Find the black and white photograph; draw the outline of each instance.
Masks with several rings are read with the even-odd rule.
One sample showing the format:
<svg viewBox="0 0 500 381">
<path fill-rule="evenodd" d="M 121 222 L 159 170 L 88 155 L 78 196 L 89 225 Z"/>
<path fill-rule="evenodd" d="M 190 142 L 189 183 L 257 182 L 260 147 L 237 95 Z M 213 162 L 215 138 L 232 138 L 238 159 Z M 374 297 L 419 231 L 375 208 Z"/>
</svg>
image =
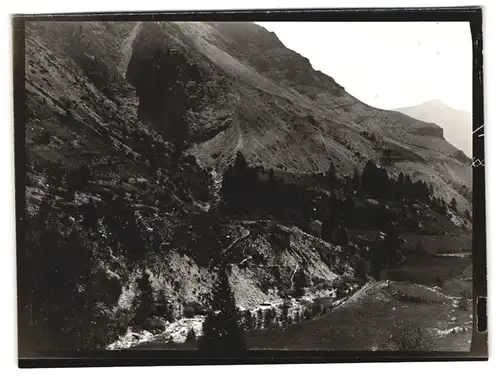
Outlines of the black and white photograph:
<svg viewBox="0 0 500 381">
<path fill-rule="evenodd" d="M 487 271 L 482 261 L 475 269 L 475 257 L 484 257 L 484 157 L 477 140 L 483 139 L 481 71 L 475 53 L 482 38 L 470 21 L 288 21 L 278 17 L 239 21 L 229 19 L 173 20 L 104 18 L 87 14 L 81 17 L 18 17 L 20 53 L 15 53 L 14 75 L 23 81 L 15 94 L 16 156 L 18 338 L 19 358 L 49 358 L 54 354 L 98 353 L 109 357 L 140 353 L 140 357 L 171 352 L 184 358 L 243 358 L 254 353 L 339 353 L 455 353 L 466 358 L 471 353 L 481 302 L 477 300 L 476 275 Z M 485 338 L 474 352 L 486 357 Z M 476 183 L 476 171 L 483 171 L 482 183 Z"/>
</svg>

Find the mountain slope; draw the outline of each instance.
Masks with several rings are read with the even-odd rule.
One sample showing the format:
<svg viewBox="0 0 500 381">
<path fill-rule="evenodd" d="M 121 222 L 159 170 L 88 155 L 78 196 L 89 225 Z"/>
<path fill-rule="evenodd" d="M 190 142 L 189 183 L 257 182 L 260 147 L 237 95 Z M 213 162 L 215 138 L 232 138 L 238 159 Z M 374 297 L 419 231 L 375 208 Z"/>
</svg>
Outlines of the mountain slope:
<svg viewBox="0 0 500 381">
<path fill-rule="evenodd" d="M 468 209 L 471 197 L 471 168 L 467 161 L 455 155 L 457 150 L 443 138 L 443 130 L 436 125 L 422 122 L 397 112 L 376 109 L 361 102 L 349 94 L 331 78 L 313 69 L 307 59 L 286 48 L 275 35 L 252 23 L 144 23 L 138 29 L 126 78 L 137 87 L 140 106 L 145 111 L 140 117 L 163 135 L 187 133 L 189 137 L 181 137 L 195 142 L 191 150 L 204 164 L 222 171 L 233 161 L 236 151 L 240 150 L 251 163 L 292 171 L 298 174 L 325 171 L 332 161 L 341 174 L 350 175 L 356 166 L 361 166 L 371 159 L 382 163 L 384 149 L 390 149 L 393 160 L 386 170 L 396 176 L 401 170 L 416 179 L 422 179 L 434 185 L 437 194 L 448 200 L 455 197 L 460 209 Z M 181 71 L 190 70 L 190 75 L 171 75 Z M 155 106 L 151 106 L 151 96 L 155 101 Z"/>
<path fill-rule="evenodd" d="M 225 109 L 232 113 L 230 82 L 211 64 L 189 66 L 182 55 L 173 53 L 163 61 L 157 55 L 149 74 L 158 64 L 166 74 L 173 62 L 187 70 L 186 77 L 178 74 L 164 80 L 158 89 L 156 80 L 137 82 L 134 70 L 148 60 L 147 52 L 138 58 L 139 45 L 135 37 L 139 30 L 137 23 L 88 23 L 28 22 L 26 26 L 25 95 L 26 147 L 25 189 L 26 201 L 26 252 L 20 254 L 19 297 L 21 309 L 20 349 L 26 354 L 36 346 L 43 348 L 103 347 L 116 337 L 124 309 L 134 309 L 141 294 L 140 285 L 141 273 L 151 284 L 152 299 L 168 312 L 161 314 L 175 320 L 184 315 L 188 303 L 202 303 L 213 278 L 213 262 L 234 242 L 239 242 L 243 229 L 237 221 L 217 217 L 218 185 L 213 172 L 200 165 L 196 158 L 184 150 L 193 141 L 209 139 L 220 129 L 219 121 L 228 118 Z M 279 298 L 270 292 L 281 285 L 280 276 L 289 280 L 298 262 L 309 277 L 319 280 L 331 280 L 353 272 L 347 260 L 338 260 L 339 249 L 294 227 L 284 228 L 290 238 L 289 247 L 275 246 L 280 234 L 257 225 L 241 248 L 246 257 L 238 257 L 229 276 L 239 305 L 248 306 Z M 191 95 L 184 107 L 166 107 L 156 100 L 176 102 L 184 95 L 181 81 L 197 81 L 198 96 Z M 190 127 L 190 134 L 168 133 L 167 128 Z M 160 105 L 163 111 L 173 111 L 166 116 L 157 110 Z M 84 323 L 91 318 L 95 326 Z"/>
<path fill-rule="evenodd" d="M 472 117 L 470 113 L 466 111 L 453 108 L 438 100 L 430 100 L 419 105 L 400 108 L 395 110 L 412 117 L 427 122 L 437 124 L 443 128 L 445 138 L 456 147 L 464 152 L 469 158 L 472 157 Z"/>
<path fill-rule="evenodd" d="M 19 298 L 28 345 L 34 341 L 50 347 L 102 347 L 115 339 L 130 315 L 145 292 L 159 308 L 147 316 L 175 320 L 192 310 L 190 303 L 204 304 L 214 276 L 213 266 L 222 260 L 230 260 L 229 278 L 238 306 L 252 309 L 263 303 L 279 303 L 296 289 L 295 275 L 301 279 L 308 299 L 321 283 L 332 296 L 331 282 L 360 283 L 352 275 L 366 273 L 353 238 L 345 238 L 353 251 L 320 237 L 322 215 L 327 207 L 329 193 L 310 185 L 313 173 L 326 171 L 332 161 L 340 175 L 348 175 L 371 159 L 395 176 L 401 171 L 432 184 L 438 196 L 455 197 L 460 209 L 470 207 L 470 167 L 454 155 L 455 149 L 442 138 L 442 129 L 398 113 L 374 109 L 356 100 L 332 79 L 312 69 L 307 60 L 283 46 L 275 35 L 253 24 L 217 23 L 179 23 L 27 22 L 26 27 L 25 79 L 26 163 L 26 253 L 21 254 Z M 273 168 L 293 183 L 284 185 L 281 200 L 295 200 L 284 207 L 294 218 L 276 218 L 263 207 L 254 215 L 237 215 L 221 197 L 221 178 L 238 154 L 251 165 Z M 444 233 L 468 237 L 467 228 L 451 228 L 450 214 L 444 211 L 442 225 L 431 232 L 437 242 Z M 420 219 L 430 224 L 431 210 L 427 207 L 406 212 L 406 221 Z M 402 223 L 401 230 L 414 236 L 427 231 L 416 231 Z M 374 236 L 383 228 L 376 224 L 370 227 Z M 362 204 L 381 205 L 378 201 L 362 199 Z M 389 161 L 383 160 L 388 149 L 392 153 Z"/>
</svg>

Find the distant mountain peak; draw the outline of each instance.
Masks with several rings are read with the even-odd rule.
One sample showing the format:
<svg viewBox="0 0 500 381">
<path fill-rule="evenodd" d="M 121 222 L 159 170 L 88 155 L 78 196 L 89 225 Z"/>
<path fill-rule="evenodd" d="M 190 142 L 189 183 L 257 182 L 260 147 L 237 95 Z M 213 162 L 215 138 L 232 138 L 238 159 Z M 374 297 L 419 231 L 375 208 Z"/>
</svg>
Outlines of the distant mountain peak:
<svg viewBox="0 0 500 381">
<path fill-rule="evenodd" d="M 445 139 L 456 147 L 470 157 L 472 156 L 472 117 L 470 112 L 452 107 L 439 99 L 433 99 L 424 102 L 418 105 L 399 108 L 395 110 L 413 118 L 430 123 L 433 123 L 443 128 Z"/>
</svg>

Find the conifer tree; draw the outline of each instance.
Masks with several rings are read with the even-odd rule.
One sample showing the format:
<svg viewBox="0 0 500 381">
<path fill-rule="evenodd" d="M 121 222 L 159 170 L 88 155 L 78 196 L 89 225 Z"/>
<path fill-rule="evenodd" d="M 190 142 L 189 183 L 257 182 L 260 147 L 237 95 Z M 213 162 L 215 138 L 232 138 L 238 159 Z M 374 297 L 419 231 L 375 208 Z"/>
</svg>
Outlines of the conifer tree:
<svg viewBox="0 0 500 381">
<path fill-rule="evenodd" d="M 368 161 L 363 170 L 361 177 L 362 188 L 364 192 L 373 197 L 377 191 L 377 175 L 378 169 L 375 163 L 372 160 Z"/>
<path fill-rule="evenodd" d="M 404 182 L 403 189 L 404 199 L 407 201 L 409 201 L 413 199 L 413 184 L 409 175 L 404 175 Z"/>
<path fill-rule="evenodd" d="M 304 271 L 303 269 L 299 269 L 295 274 L 293 280 L 293 285 L 292 296 L 296 298 L 301 298 L 304 294 L 304 288 L 307 284 L 306 276 Z"/>
<path fill-rule="evenodd" d="M 469 210 L 467 209 L 465 212 L 465 218 L 469 220 L 470 222 L 471 218 L 471 214 Z"/>
<path fill-rule="evenodd" d="M 353 193 L 358 194 L 361 192 L 361 178 L 359 172 L 357 168 L 355 168 L 351 182 L 351 186 Z"/>
<path fill-rule="evenodd" d="M 283 304 L 281 306 L 281 320 L 283 325 L 285 325 L 288 321 L 288 317 L 289 312 L 290 304 L 288 300 L 284 300 Z"/>
<path fill-rule="evenodd" d="M 220 266 L 217 272 L 217 279 L 212 291 L 211 302 L 211 310 L 207 316 L 203 324 L 203 335 L 199 341 L 199 349 L 207 354 L 220 355 L 243 355 L 246 350 L 246 345 L 242 328 L 239 321 L 239 314 L 236 308 L 235 300 L 229 282 L 225 266 Z"/>
<path fill-rule="evenodd" d="M 137 326 L 144 326 L 147 318 L 153 317 L 154 313 L 154 305 L 153 290 L 151 286 L 149 278 L 149 274 L 143 269 L 142 275 L 139 279 L 137 283 L 137 287 L 138 295 L 136 296 L 134 309 L 135 311 L 134 324 Z"/>
<path fill-rule="evenodd" d="M 164 292 L 160 292 L 156 301 L 154 311 L 155 309 L 155 315 L 161 317 L 170 322 L 173 321 L 173 308 L 170 302 L 167 298 Z"/>
<path fill-rule="evenodd" d="M 301 321 L 301 316 L 299 312 L 300 311 L 296 311 L 294 315 L 294 322 L 297 323 Z"/>
<path fill-rule="evenodd" d="M 405 191 L 405 178 L 403 173 L 401 171 L 398 176 L 398 177 L 395 190 L 395 198 L 397 201 L 401 201 L 404 199 Z"/>
<path fill-rule="evenodd" d="M 186 336 L 186 340 L 184 340 L 188 343 L 195 342 L 197 339 L 196 334 L 193 328 L 190 328 Z"/>
<path fill-rule="evenodd" d="M 246 331 L 250 331 L 253 330 L 253 317 L 250 310 L 246 310 L 245 312 L 244 319 L 244 323 L 245 329 Z"/>
<path fill-rule="evenodd" d="M 261 328 L 263 319 L 263 314 L 262 309 L 259 308 L 257 311 L 255 323 L 255 329 L 258 330 Z"/>
<path fill-rule="evenodd" d="M 47 175 L 46 173 L 47 180 L 47 184 L 52 193 L 56 190 L 56 188 L 61 186 L 65 176 L 64 167 L 60 161 L 56 163 L 50 161 L 47 165 Z"/>
<path fill-rule="evenodd" d="M 451 203 L 451 209 L 456 212 L 457 210 L 457 202 L 455 198 L 452 198 Z"/>
<path fill-rule="evenodd" d="M 349 242 L 349 237 L 346 229 L 344 225 L 339 225 L 337 229 L 336 239 L 335 240 L 335 244 L 339 245 L 340 246 L 347 246 Z"/>
<path fill-rule="evenodd" d="M 385 168 L 380 168 L 377 172 L 377 178 L 376 182 L 373 187 L 375 187 L 373 191 L 377 198 L 383 199 L 384 200 L 388 200 L 390 197 L 390 181 L 388 175 L 388 174 Z"/>
<path fill-rule="evenodd" d="M 382 249 L 385 253 L 386 263 L 386 267 L 390 268 L 396 265 L 401 259 L 401 254 L 399 248 L 400 239 L 395 229 L 390 228 L 386 230 L 386 235 L 383 241 L 382 245 Z"/>
<path fill-rule="evenodd" d="M 336 170 L 334 165 L 331 163 L 326 173 L 328 185 L 329 189 L 333 191 L 335 188 L 337 184 Z"/>
</svg>

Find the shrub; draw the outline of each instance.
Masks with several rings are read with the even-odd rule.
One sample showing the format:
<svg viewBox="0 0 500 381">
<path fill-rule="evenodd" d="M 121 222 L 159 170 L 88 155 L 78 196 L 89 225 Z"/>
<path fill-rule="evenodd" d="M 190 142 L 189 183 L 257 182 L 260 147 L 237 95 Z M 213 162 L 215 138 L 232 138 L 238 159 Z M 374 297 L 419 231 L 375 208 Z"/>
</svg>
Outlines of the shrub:
<svg viewBox="0 0 500 381">
<path fill-rule="evenodd" d="M 137 294 L 134 300 L 134 308 L 135 312 L 134 323 L 137 326 L 145 326 L 147 319 L 153 316 L 154 312 L 154 307 L 153 290 L 150 283 L 149 275 L 144 269 L 142 275 L 137 282 Z"/>
<path fill-rule="evenodd" d="M 458 301 L 458 308 L 463 309 L 461 310 L 467 311 L 469 308 L 469 300 L 467 298 L 461 297 L 460 298 Z"/>
<path fill-rule="evenodd" d="M 411 295 L 400 292 L 395 292 L 393 295 L 395 299 L 396 299 L 403 302 L 412 303 L 429 303 L 430 301 L 421 296 Z"/>
<path fill-rule="evenodd" d="M 467 299 L 472 299 L 473 296 L 472 291 L 471 289 L 465 289 L 460 292 L 460 296 Z"/>
<path fill-rule="evenodd" d="M 309 308 L 306 308 L 304 312 L 304 319 L 307 320 L 311 319 L 313 317 L 311 312 Z"/>
<path fill-rule="evenodd" d="M 115 314 L 115 319 L 111 322 L 108 335 L 113 341 L 117 337 L 125 334 L 128 328 L 131 324 L 133 318 L 133 314 L 130 310 L 123 308 L 118 308 Z"/>
<path fill-rule="evenodd" d="M 162 292 L 158 295 L 158 296 L 157 300 L 156 300 L 154 308 L 155 312 L 156 315 L 165 319 L 170 322 L 174 321 L 173 316 L 173 307 L 171 303 L 167 299 L 166 295 Z"/>
<path fill-rule="evenodd" d="M 193 328 L 190 328 L 186 336 L 186 342 L 190 343 L 191 342 L 195 342 L 197 339 L 195 332 Z"/>
<path fill-rule="evenodd" d="M 285 300 L 280 307 L 281 311 L 281 319 L 283 324 L 284 324 L 288 321 L 290 304 L 288 300 Z"/>
<path fill-rule="evenodd" d="M 434 346 L 433 342 L 424 337 L 422 330 L 419 328 L 415 328 L 406 323 L 401 323 L 394 326 L 395 328 L 383 344 L 382 347 L 383 350 L 400 351 L 409 351 L 413 350 L 426 351 L 431 351 Z"/>
<path fill-rule="evenodd" d="M 353 259 L 354 264 L 355 276 L 357 278 L 365 280 L 369 277 L 367 275 L 370 271 L 370 264 L 365 258 L 361 258 L 360 256 L 356 254 Z"/>
<path fill-rule="evenodd" d="M 471 214 L 469 210 L 466 210 L 465 213 L 465 218 L 470 221 L 472 220 L 472 218 Z"/>
<path fill-rule="evenodd" d="M 162 319 L 158 317 L 149 317 L 145 319 L 144 328 L 146 330 L 153 333 L 160 333 L 164 331 L 165 329 L 165 320 Z"/>
<path fill-rule="evenodd" d="M 187 318 L 192 318 L 197 315 L 206 315 L 207 311 L 205 307 L 204 307 L 199 303 L 195 301 L 191 302 L 188 302 L 185 307 L 184 310 L 184 316 Z"/>
<path fill-rule="evenodd" d="M 41 135 L 36 141 L 37 144 L 46 145 L 47 145 L 50 143 L 51 139 L 51 135 L 49 131 L 44 131 Z"/>
<path fill-rule="evenodd" d="M 462 290 L 460 294 L 460 297 L 458 301 L 458 308 L 463 309 L 461 310 L 467 311 L 469 308 L 471 304 L 472 294 L 470 290 L 468 289 L 466 290 Z"/>
<path fill-rule="evenodd" d="M 306 275 L 303 269 L 299 269 L 295 274 L 293 278 L 292 296 L 295 298 L 299 298 L 303 296 L 304 294 L 304 287 L 307 286 L 307 282 Z"/>
<path fill-rule="evenodd" d="M 243 319 L 244 324 L 243 325 L 246 331 L 252 331 L 254 328 L 254 320 L 250 310 L 247 310 L 244 312 Z"/>
<path fill-rule="evenodd" d="M 296 310 L 294 317 L 294 323 L 295 321 L 297 323 L 301 321 L 301 315 L 298 310 L 297 312 Z"/>
</svg>

